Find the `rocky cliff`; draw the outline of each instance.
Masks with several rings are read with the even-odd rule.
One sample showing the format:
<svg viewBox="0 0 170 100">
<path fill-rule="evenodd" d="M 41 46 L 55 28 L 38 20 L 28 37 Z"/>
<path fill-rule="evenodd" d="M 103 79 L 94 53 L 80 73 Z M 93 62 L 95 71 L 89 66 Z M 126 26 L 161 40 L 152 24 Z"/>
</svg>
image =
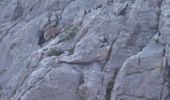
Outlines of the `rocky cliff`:
<svg viewBox="0 0 170 100">
<path fill-rule="evenodd" d="M 0 0 L 0 100 L 170 100 L 170 0 Z"/>
</svg>

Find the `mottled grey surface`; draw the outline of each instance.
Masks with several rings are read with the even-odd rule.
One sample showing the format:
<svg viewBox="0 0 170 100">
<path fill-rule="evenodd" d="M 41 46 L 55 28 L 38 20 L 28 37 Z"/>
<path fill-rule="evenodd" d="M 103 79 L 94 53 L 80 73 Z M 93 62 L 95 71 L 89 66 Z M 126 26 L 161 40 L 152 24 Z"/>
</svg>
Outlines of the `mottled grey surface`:
<svg viewBox="0 0 170 100">
<path fill-rule="evenodd" d="M 0 100 L 170 100 L 170 0 L 0 0 Z"/>
</svg>

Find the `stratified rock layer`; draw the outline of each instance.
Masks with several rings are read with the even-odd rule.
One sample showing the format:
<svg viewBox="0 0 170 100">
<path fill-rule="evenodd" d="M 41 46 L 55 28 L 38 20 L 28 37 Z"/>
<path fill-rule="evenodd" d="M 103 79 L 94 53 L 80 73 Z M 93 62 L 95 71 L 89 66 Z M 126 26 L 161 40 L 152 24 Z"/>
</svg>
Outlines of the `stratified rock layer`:
<svg viewBox="0 0 170 100">
<path fill-rule="evenodd" d="M 0 3 L 0 84 L 0 100 L 170 100 L 170 27 L 170 0 L 1 0 Z"/>
</svg>

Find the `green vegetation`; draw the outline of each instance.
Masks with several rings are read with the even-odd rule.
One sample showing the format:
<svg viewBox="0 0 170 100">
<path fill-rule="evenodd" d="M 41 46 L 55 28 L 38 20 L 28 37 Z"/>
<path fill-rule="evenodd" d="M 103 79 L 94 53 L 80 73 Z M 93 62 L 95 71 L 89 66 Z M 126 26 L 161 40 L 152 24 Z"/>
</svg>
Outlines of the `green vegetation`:
<svg viewBox="0 0 170 100">
<path fill-rule="evenodd" d="M 52 49 L 51 51 L 50 49 L 50 53 L 49 51 L 47 56 L 59 56 L 64 53 L 64 52 L 60 50 L 56 50 Z"/>
<path fill-rule="evenodd" d="M 76 33 L 77 32 L 77 28 L 73 26 L 67 26 L 65 27 L 64 28 L 64 32 L 71 34 L 72 33 Z"/>
</svg>

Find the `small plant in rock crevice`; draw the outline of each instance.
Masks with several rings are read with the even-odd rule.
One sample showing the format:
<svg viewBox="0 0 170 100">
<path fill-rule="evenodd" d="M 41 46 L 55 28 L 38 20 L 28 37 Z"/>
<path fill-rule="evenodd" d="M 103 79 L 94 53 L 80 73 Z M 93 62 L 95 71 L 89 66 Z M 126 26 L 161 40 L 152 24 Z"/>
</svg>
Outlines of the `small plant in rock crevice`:
<svg viewBox="0 0 170 100">
<path fill-rule="evenodd" d="M 49 51 L 47 55 L 48 56 L 59 56 L 64 53 L 63 51 L 59 50 L 53 50 L 53 49 Z"/>
<path fill-rule="evenodd" d="M 63 29 L 62 33 L 58 35 L 60 36 L 58 36 L 60 40 L 59 42 L 69 39 L 72 37 L 77 33 L 78 29 L 76 27 L 72 26 L 65 26 Z"/>
</svg>

